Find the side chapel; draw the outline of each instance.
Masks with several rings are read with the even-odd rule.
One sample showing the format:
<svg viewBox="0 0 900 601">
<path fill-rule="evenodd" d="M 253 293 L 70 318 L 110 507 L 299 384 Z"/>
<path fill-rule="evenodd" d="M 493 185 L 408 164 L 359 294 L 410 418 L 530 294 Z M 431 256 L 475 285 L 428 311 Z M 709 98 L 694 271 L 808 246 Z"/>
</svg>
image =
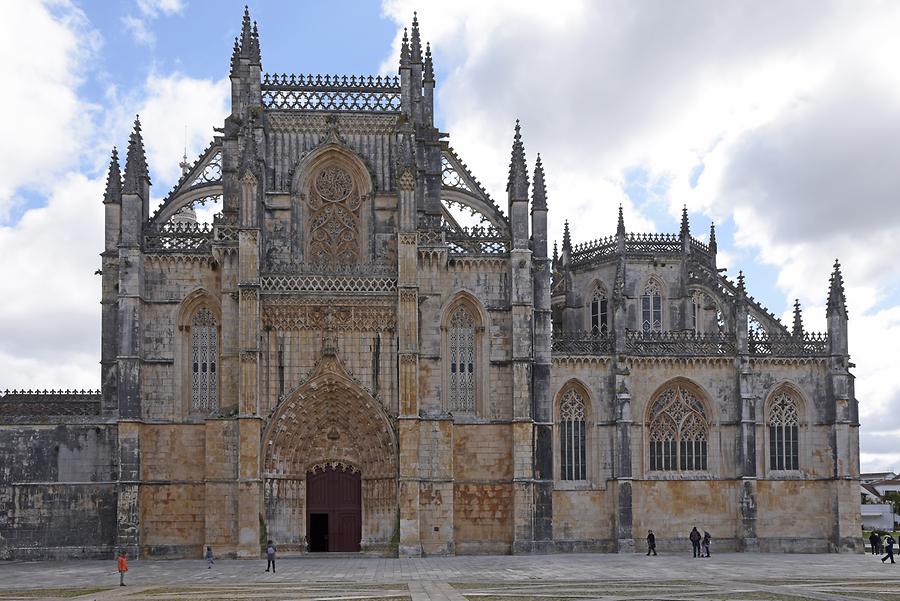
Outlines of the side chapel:
<svg viewBox="0 0 900 601">
<path fill-rule="evenodd" d="M 429 45 L 423 46 L 417 20 L 403 38 L 398 75 L 371 77 L 263 74 L 258 28 L 246 11 L 230 64 L 232 110 L 206 149 L 151 215 L 148 169 L 138 120 L 129 140 L 123 175 L 114 149 L 105 192 L 105 248 L 102 253 L 102 391 L 12 391 L 0 397 L 0 558 L 109 556 L 118 548 L 140 556 L 198 557 L 206 544 L 221 554 L 255 558 L 268 538 L 283 552 L 355 551 L 399 556 L 586 551 L 632 552 L 652 527 L 661 549 L 680 547 L 694 524 L 713 533 L 719 549 L 754 551 L 856 551 L 860 549 L 858 412 L 847 342 L 847 313 L 840 267 L 836 262 L 828 291 L 826 334 L 806 332 L 798 305 L 788 328 L 748 294 L 742 274 L 733 282 L 719 270 L 714 226 L 702 242 L 692 233 L 686 209 L 678 234 L 641 234 L 628 231 L 621 209 L 610 218 L 609 236 L 574 244 L 566 227 L 560 248 L 548 249 L 547 215 L 551 201 L 540 156 L 529 171 L 519 124 L 514 129 L 505 207 L 498 206 L 434 124 L 435 74 Z M 211 224 L 197 221 L 197 208 L 222 203 Z"/>
</svg>

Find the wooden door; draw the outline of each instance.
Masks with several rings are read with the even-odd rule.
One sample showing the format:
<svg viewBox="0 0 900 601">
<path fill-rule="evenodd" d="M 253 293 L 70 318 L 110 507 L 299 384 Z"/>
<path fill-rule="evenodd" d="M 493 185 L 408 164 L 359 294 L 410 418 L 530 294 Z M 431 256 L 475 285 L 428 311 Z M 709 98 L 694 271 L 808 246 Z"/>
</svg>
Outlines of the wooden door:
<svg viewBox="0 0 900 601">
<path fill-rule="evenodd" d="M 361 479 L 359 473 L 330 467 L 307 474 L 307 535 L 310 550 L 325 550 L 333 552 L 356 552 L 360 550 L 361 528 Z M 327 536 L 323 535 L 322 528 L 312 528 L 312 515 L 316 516 L 316 524 L 323 524 L 327 518 Z"/>
</svg>

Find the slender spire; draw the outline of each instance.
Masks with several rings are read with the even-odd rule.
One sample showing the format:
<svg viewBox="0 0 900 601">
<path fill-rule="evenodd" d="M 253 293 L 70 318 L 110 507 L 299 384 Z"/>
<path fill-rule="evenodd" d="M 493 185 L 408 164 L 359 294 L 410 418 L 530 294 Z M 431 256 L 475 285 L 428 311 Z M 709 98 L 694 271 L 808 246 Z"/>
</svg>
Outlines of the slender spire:
<svg viewBox="0 0 900 601">
<path fill-rule="evenodd" d="M 520 123 L 517 118 L 515 128 L 514 141 L 512 146 L 511 159 L 507 189 L 513 199 L 528 199 L 528 179 L 527 168 L 525 162 L 524 147 L 521 136 Z"/>
<path fill-rule="evenodd" d="M 423 81 L 428 82 L 434 82 L 434 73 L 432 55 L 430 47 L 430 42 L 426 43 L 426 47 L 424 63 L 424 70 Z"/>
<path fill-rule="evenodd" d="M 117 147 L 113 147 L 109 166 L 104 197 L 104 203 L 117 203 L 121 201 L 122 185 Z"/>
<path fill-rule="evenodd" d="M 126 158 L 124 178 L 124 193 L 139 193 L 143 191 L 140 180 L 146 177 L 149 183 L 149 175 L 142 138 L 139 116 L 136 116 L 133 132 L 130 136 Z"/>
<path fill-rule="evenodd" d="M 564 252 L 568 251 L 571 252 L 571 238 L 568 221 L 567 219 L 564 223 L 564 228 L 562 246 Z"/>
<path fill-rule="evenodd" d="M 404 28 L 403 39 L 402 37 L 400 56 L 400 62 L 401 68 L 408 66 L 410 61 L 410 54 L 408 33 L 407 28 Z"/>
<path fill-rule="evenodd" d="M 245 4 L 242 22 L 241 37 L 241 46 L 242 54 L 245 56 L 251 45 L 252 31 L 252 25 L 249 11 L 249 7 Z"/>
<path fill-rule="evenodd" d="M 260 50 L 258 27 L 255 21 L 251 21 L 249 10 L 248 6 L 245 5 L 243 14 L 241 32 L 239 44 L 236 43 L 232 58 L 232 74 L 234 74 L 237 66 L 238 58 L 249 59 L 250 64 L 258 65 L 261 63 Z"/>
<path fill-rule="evenodd" d="M 744 275 L 742 270 L 740 270 L 737 278 L 738 292 L 742 295 L 746 295 L 745 280 Z"/>
<path fill-rule="evenodd" d="M 230 68 L 230 76 L 236 77 L 238 73 L 238 69 L 240 65 L 240 47 L 239 38 L 235 36 Z"/>
<path fill-rule="evenodd" d="M 250 44 L 249 55 L 251 60 L 251 64 L 255 64 L 257 65 L 261 64 L 261 57 L 258 27 L 256 21 L 253 22 L 252 32 L 250 40 Z"/>
<path fill-rule="evenodd" d="M 847 317 L 846 301 L 842 274 L 839 262 L 836 258 L 834 265 L 834 269 L 830 279 L 830 284 L 827 305 L 826 316 L 838 315 L 843 317 Z"/>
<path fill-rule="evenodd" d="M 559 258 L 557 242 L 555 240 L 553 246 L 552 261 L 551 265 L 555 271 L 558 264 Z"/>
<path fill-rule="evenodd" d="M 618 210 L 617 227 L 617 236 L 624 236 L 626 232 L 625 227 L 624 221 L 623 208 L 622 204 L 619 204 Z"/>
<path fill-rule="evenodd" d="M 688 213 L 686 205 L 684 205 L 682 213 L 681 222 L 680 237 L 684 238 L 688 237 L 690 233 L 689 226 L 689 222 Z"/>
<path fill-rule="evenodd" d="M 792 335 L 795 337 L 802 337 L 804 332 L 803 331 L 803 324 L 802 319 L 801 306 L 799 302 L 799 299 L 795 299 L 793 317 Z"/>
<path fill-rule="evenodd" d="M 416 11 L 414 15 L 412 23 L 411 46 L 411 63 L 422 63 L 422 54 L 421 41 L 419 29 L 419 24 Z"/>
<path fill-rule="evenodd" d="M 544 178 L 544 172 L 540 155 L 539 153 L 536 159 L 534 177 L 532 210 L 547 210 L 546 194 L 546 190 Z"/>
<path fill-rule="evenodd" d="M 714 256 L 717 252 L 717 245 L 716 236 L 715 223 L 711 222 L 710 228 L 709 241 L 709 249 Z"/>
</svg>

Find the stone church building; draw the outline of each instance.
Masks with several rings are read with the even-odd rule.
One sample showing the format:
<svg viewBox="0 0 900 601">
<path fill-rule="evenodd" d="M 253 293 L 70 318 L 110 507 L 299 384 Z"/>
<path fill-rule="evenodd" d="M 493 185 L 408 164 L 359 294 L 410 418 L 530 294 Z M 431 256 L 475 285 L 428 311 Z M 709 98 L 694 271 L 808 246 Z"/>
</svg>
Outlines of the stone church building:
<svg viewBox="0 0 900 601">
<path fill-rule="evenodd" d="M 504 206 L 498 206 L 434 124 L 435 71 L 416 21 L 403 39 L 398 75 L 371 77 L 263 74 L 258 30 L 246 12 L 230 63 L 232 113 L 157 210 L 150 213 L 150 179 L 138 121 L 128 143 L 123 173 L 114 150 L 105 191 L 105 246 L 102 255 L 102 391 L 12 391 L 0 396 L 0 558 L 111 556 L 119 548 L 137 556 L 198 557 L 208 544 L 220 555 L 255 557 L 269 538 L 284 552 L 346 551 L 399 556 L 588 551 L 632 552 L 652 527 L 661 549 L 683 548 L 692 525 L 711 532 L 721 550 L 847 551 L 860 550 L 858 413 L 847 343 L 847 316 L 841 272 L 836 263 L 828 291 L 827 334 L 806 333 L 798 306 L 790 329 L 747 294 L 743 275 L 732 281 L 718 268 L 715 229 L 697 239 L 685 211 L 678 234 L 630 233 L 621 212 L 595 218 L 596 240 L 575 243 L 565 228 L 560 246 L 549 251 L 547 217 L 553 203 L 540 157 L 528 168 L 519 124 L 515 125 Z M 210 224 L 197 220 L 197 209 L 211 202 L 222 206 Z"/>
</svg>

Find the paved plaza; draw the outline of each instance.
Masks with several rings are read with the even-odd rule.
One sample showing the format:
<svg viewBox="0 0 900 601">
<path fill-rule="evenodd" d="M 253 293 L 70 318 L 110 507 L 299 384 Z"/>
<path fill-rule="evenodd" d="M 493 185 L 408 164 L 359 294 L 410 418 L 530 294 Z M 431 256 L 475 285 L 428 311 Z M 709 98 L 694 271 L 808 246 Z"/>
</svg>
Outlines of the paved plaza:
<svg viewBox="0 0 900 601">
<path fill-rule="evenodd" d="M 265 561 L 220 560 L 209 570 L 203 560 L 132 561 L 124 589 L 119 585 L 114 561 L 0 562 L 0 600 L 53 599 L 155 601 L 194 600 L 312 601 L 316 600 L 439 601 L 535 601 L 542 600 L 663 601 L 845 601 L 849 600 L 900 601 L 900 565 L 883 564 L 872 555 L 718 554 L 708 559 L 692 559 L 688 554 L 647 557 L 643 555 L 587 554 L 536 556 L 476 556 L 412 559 L 393 559 L 358 557 L 300 557 L 279 559 L 276 574 L 264 572 Z"/>
</svg>

